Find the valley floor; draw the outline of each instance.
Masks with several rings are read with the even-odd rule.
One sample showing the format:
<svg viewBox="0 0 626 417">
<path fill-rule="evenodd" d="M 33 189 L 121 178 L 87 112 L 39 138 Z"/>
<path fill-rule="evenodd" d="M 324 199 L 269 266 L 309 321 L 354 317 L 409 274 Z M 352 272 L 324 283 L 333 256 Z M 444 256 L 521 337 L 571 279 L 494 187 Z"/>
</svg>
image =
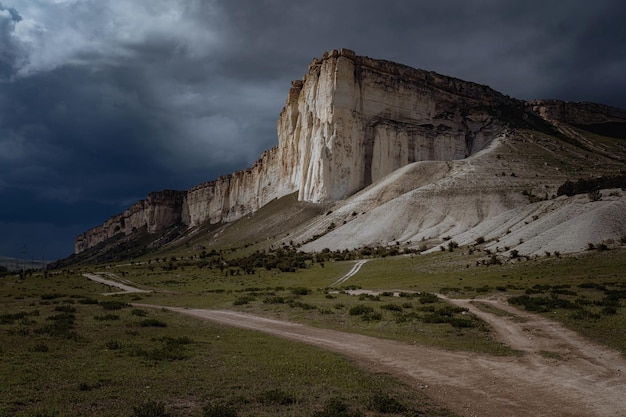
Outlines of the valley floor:
<svg viewBox="0 0 626 417">
<path fill-rule="evenodd" d="M 271 319 L 233 311 L 197 309 L 140 304 L 135 306 L 165 309 L 196 318 L 241 328 L 264 332 L 279 337 L 309 344 L 343 354 L 357 361 L 368 369 L 392 374 L 463 416 L 626 416 L 626 360 L 617 352 L 589 341 L 558 323 L 538 315 L 519 310 L 511 306 L 502 298 L 467 300 L 447 299 L 447 301 L 466 308 L 489 324 L 502 342 L 521 352 L 519 356 L 503 357 L 464 352 L 454 352 L 400 342 Z"/>
</svg>

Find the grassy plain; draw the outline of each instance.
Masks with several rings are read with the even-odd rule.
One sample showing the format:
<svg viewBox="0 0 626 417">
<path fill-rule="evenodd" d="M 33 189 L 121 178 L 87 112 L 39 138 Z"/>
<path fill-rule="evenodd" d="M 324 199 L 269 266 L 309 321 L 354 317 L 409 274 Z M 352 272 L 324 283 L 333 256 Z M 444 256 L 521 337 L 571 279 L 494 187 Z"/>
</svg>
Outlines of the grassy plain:
<svg viewBox="0 0 626 417">
<path fill-rule="evenodd" d="M 372 259 L 340 289 L 328 286 L 352 268 L 354 261 L 316 263 L 292 273 L 257 268 L 252 275 L 232 274 L 226 269 L 199 267 L 196 259 L 157 260 L 61 271 L 22 278 L 11 274 L 0 279 L 0 415 L 31 416 L 139 416 L 143 415 L 200 416 L 267 416 L 394 415 L 383 404 L 401 404 L 395 415 L 453 415 L 389 376 L 365 371 L 343 357 L 308 346 L 260 334 L 199 321 L 160 310 L 145 310 L 126 305 L 133 302 L 202 308 L 232 309 L 342 330 L 451 349 L 502 355 L 517 354 L 494 340 L 486 326 L 476 318 L 453 309 L 428 294 L 445 293 L 450 297 L 469 298 L 497 295 L 519 297 L 522 306 L 541 312 L 596 340 L 626 353 L 626 251 L 622 249 L 558 257 L 554 256 L 490 266 L 476 266 L 482 255 L 461 248 L 453 252 Z M 102 295 L 116 290 L 88 280 L 80 274 L 100 271 L 112 275 L 108 277 L 155 290 L 150 294 Z M 346 287 L 380 291 L 378 296 L 346 294 Z M 401 297 L 391 296 L 394 291 L 403 293 Z"/>
</svg>

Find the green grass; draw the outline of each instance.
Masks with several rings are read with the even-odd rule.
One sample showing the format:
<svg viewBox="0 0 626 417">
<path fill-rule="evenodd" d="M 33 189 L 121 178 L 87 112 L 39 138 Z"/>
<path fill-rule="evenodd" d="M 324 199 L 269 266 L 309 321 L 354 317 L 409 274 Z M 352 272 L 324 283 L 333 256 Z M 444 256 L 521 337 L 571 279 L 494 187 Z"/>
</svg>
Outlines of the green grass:
<svg viewBox="0 0 626 417">
<path fill-rule="evenodd" d="M 404 256 L 370 260 L 345 286 L 386 292 L 378 296 L 352 296 L 343 291 L 330 292 L 328 286 L 352 268 L 354 262 L 327 262 L 290 273 L 257 269 L 253 275 L 227 275 L 218 269 L 198 268 L 192 260 L 175 260 L 175 268 L 159 268 L 167 263 L 157 262 L 105 266 L 90 270 L 106 270 L 146 288 L 156 289 L 154 293 L 104 296 L 111 289 L 80 276 L 87 268 L 50 272 L 47 278 L 36 274 L 23 280 L 13 275 L 0 278 L 0 415 L 59 415 L 129 416 L 154 410 L 173 416 L 204 416 L 233 411 L 239 416 L 299 415 L 324 416 L 342 409 L 349 415 L 370 415 L 385 407 L 406 406 L 408 414 L 449 415 L 431 401 L 388 376 L 366 372 L 340 356 L 316 348 L 260 334 L 199 321 L 164 311 L 131 307 L 132 302 L 201 308 L 225 308 L 351 332 L 437 347 L 501 355 L 518 354 L 496 342 L 484 323 L 431 296 L 444 291 L 449 297 L 470 298 L 497 294 L 524 298 L 536 310 L 597 341 L 626 352 L 626 311 L 623 293 L 626 288 L 626 251 L 621 249 L 489 266 L 475 266 L 486 254 L 468 254 L 466 247 L 426 256 Z M 509 314 L 476 300 L 478 307 L 496 314 Z M 552 352 L 542 352 L 545 357 L 562 360 Z M 392 290 L 405 292 L 401 297 L 392 297 Z"/>
<path fill-rule="evenodd" d="M 287 341 L 257 333 L 221 326 L 160 310 L 145 310 L 124 306 L 114 311 L 115 320 L 96 319 L 110 314 L 111 301 L 124 301 L 97 295 L 102 286 L 95 286 L 75 273 L 56 275 L 50 280 L 34 276 L 27 281 L 8 276 L 0 282 L 0 302 L 2 306 L 0 326 L 0 415 L 25 416 L 44 415 L 67 416 L 83 415 L 98 416 L 130 416 L 162 411 L 171 416 L 202 416 L 233 409 L 237 416 L 306 416 L 322 412 L 335 398 L 355 413 L 367 413 L 367 405 L 381 393 L 397 400 L 415 414 L 452 415 L 425 397 L 386 375 L 366 372 L 341 356 L 302 344 Z M 52 323 L 63 323 L 58 332 L 41 332 Z M 166 326 L 142 325 L 146 320 Z M 85 303 L 80 300 L 100 301 Z"/>
<path fill-rule="evenodd" d="M 201 308 L 227 308 L 325 327 L 441 347 L 498 354 L 515 354 L 499 345 L 480 324 L 470 328 L 455 327 L 448 323 L 428 323 L 423 320 L 425 313 L 417 311 L 411 320 L 398 319 L 398 312 L 380 307 L 399 300 L 383 296 L 381 302 L 368 298 L 362 300 L 374 309 L 374 316 L 356 317 L 350 317 L 347 310 L 362 302 L 359 298 L 342 294 L 327 294 L 327 287 L 352 268 L 354 261 L 326 262 L 323 267 L 318 263 L 290 274 L 258 267 L 253 275 L 231 275 L 218 269 L 198 268 L 194 260 L 177 260 L 175 269 L 162 269 L 164 262 L 110 266 L 107 270 L 145 287 L 156 289 L 154 293 L 137 295 L 115 296 L 116 300 L 127 302 L 140 301 L 155 304 Z M 589 252 L 576 255 L 525 260 L 521 258 L 515 262 L 502 265 L 476 266 L 490 255 L 477 251 L 470 255 L 466 247 L 452 252 L 439 252 L 427 256 L 417 255 L 372 259 L 344 285 L 379 291 L 398 290 L 408 292 L 444 293 L 449 297 L 473 298 L 495 293 L 518 296 L 537 286 L 569 286 L 573 288 L 589 282 L 614 282 L 618 287 L 625 282 L 626 258 L 624 248 L 603 252 Z M 588 337 L 626 352 L 625 311 L 622 299 L 619 304 L 578 310 L 552 309 L 547 314 Z M 580 294 L 599 302 L 604 296 L 601 290 L 588 288 L 579 290 Z M 303 289 L 311 292 L 305 295 L 293 294 Z M 566 294 L 559 294 L 560 298 L 577 300 Z M 343 311 L 334 307 L 343 303 Z"/>
</svg>

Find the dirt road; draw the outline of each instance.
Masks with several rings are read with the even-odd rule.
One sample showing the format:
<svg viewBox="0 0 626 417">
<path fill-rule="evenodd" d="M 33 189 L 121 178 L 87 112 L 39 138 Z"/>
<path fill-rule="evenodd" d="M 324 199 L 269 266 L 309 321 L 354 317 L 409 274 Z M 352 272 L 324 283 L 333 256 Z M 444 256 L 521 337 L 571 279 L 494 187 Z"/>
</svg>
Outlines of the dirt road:
<svg viewBox="0 0 626 417">
<path fill-rule="evenodd" d="M 122 290 L 121 292 L 115 292 L 105 294 L 110 295 L 128 293 L 147 293 L 152 291 L 139 289 L 130 285 L 119 282 L 119 281 L 108 279 L 103 278 L 102 275 L 110 275 L 105 273 L 86 273 L 81 275 L 93 281 L 98 282 L 105 285 L 118 288 Z M 119 277 L 115 276 L 116 279 L 120 279 Z M 133 282 L 126 281 L 130 284 Z"/>
<path fill-rule="evenodd" d="M 453 352 L 270 319 L 237 312 L 143 305 L 145 307 L 163 308 L 190 316 L 236 327 L 260 331 L 280 337 L 306 343 L 343 354 L 354 359 L 367 368 L 390 373 L 426 393 L 462 416 L 498 417 L 513 416 L 626 416 L 626 360 L 616 352 L 588 341 L 558 324 L 542 317 L 517 310 L 497 298 L 487 302 L 509 314 L 486 313 L 468 300 L 449 300 L 454 303 L 466 307 L 489 323 L 502 340 L 514 348 L 525 352 L 521 357 L 496 357 L 463 352 Z"/>
<path fill-rule="evenodd" d="M 367 262 L 368 262 L 368 259 L 363 259 L 365 260 L 361 260 L 357 261 L 351 270 L 343 276 L 330 285 L 330 287 L 334 287 L 345 282 L 357 273 L 358 273 L 362 266 Z"/>
<path fill-rule="evenodd" d="M 497 417 L 514 416 L 626 416 L 626 359 L 617 352 L 589 341 L 559 324 L 544 317 L 519 310 L 509 305 L 501 297 L 478 300 L 445 299 L 449 302 L 466 308 L 489 324 L 502 342 L 524 353 L 519 357 L 496 357 L 463 352 L 453 352 L 287 322 L 231 311 L 206 310 L 136 304 L 143 307 L 162 308 L 190 316 L 232 326 L 264 332 L 272 335 L 313 345 L 343 354 L 354 359 L 367 368 L 387 372 L 426 392 L 430 396 L 463 416 Z M 131 292 L 142 290 L 92 274 L 84 274 L 87 278 Z"/>
</svg>

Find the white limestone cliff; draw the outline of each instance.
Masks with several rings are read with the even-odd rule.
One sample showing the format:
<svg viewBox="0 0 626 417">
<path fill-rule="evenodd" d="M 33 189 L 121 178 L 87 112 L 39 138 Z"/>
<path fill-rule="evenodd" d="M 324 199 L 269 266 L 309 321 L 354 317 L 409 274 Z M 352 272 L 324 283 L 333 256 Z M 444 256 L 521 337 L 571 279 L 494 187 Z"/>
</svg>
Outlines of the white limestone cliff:
<svg viewBox="0 0 626 417">
<path fill-rule="evenodd" d="M 79 253 L 120 233 L 127 235 L 145 226 L 151 234 L 179 223 L 193 227 L 206 222 L 215 223 L 232 221 L 257 210 L 272 200 L 297 191 L 299 200 L 312 202 L 333 201 L 344 199 L 401 167 L 417 161 L 463 159 L 483 148 L 502 130 L 507 118 L 523 119 L 524 103 L 502 95 L 487 87 L 385 61 L 358 56 L 352 51 L 343 49 L 333 51 L 313 61 L 303 79 L 293 82 L 277 124 L 278 145 L 264 153 L 252 167 L 197 186 L 185 192 L 154 193 L 147 199 L 79 236 L 75 244 L 75 252 Z"/>
</svg>

